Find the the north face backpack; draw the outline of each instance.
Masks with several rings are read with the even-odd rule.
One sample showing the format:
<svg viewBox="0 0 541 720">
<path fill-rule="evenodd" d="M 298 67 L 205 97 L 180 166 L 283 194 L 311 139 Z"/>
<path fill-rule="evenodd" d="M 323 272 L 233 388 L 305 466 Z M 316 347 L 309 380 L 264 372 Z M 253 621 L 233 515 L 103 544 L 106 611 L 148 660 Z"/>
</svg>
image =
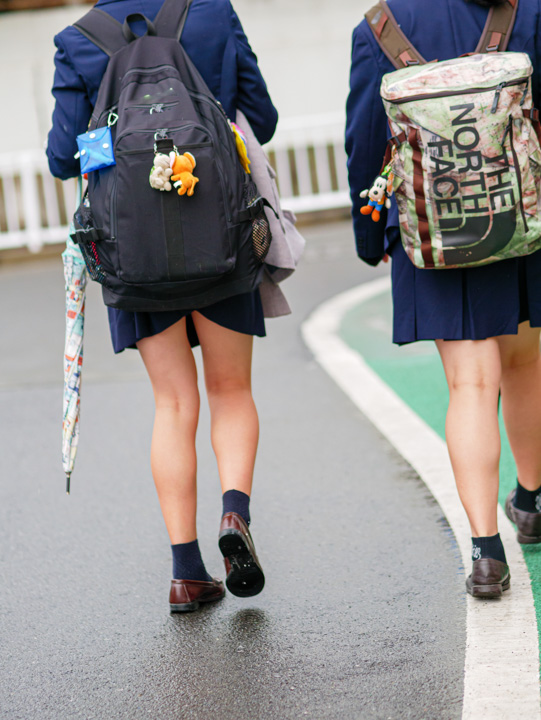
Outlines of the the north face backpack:
<svg viewBox="0 0 541 720">
<path fill-rule="evenodd" d="M 129 15 L 123 26 L 100 9 L 93 9 L 74 26 L 110 56 L 86 137 L 96 136 L 106 148 L 112 141 L 116 164 L 88 173 L 88 192 L 75 216 L 75 241 L 79 244 L 92 278 L 102 284 L 105 304 L 132 311 L 195 309 L 256 288 L 261 278 L 262 262 L 270 242 L 270 231 L 264 212 L 264 202 L 240 161 L 236 137 L 221 105 L 217 102 L 179 42 L 191 0 L 166 0 L 154 22 L 139 14 Z M 136 20 L 146 22 L 147 33 L 137 38 L 130 27 Z M 101 134 L 109 126 L 111 136 Z"/>
<path fill-rule="evenodd" d="M 365 15 L 373 34 L 388 58 L 399 69 L 382 77 L 381 94 L 392 133 L 384 165 L 384 178 L 394 174 L 393 188 L 397 198 L 402 242 L 411 261 L 419 268 L 448 268 L 481 265 L 507 258 L 527 255 L 541 248 L 541 133 L 537 111 L 532 106 L 531 78 L 532 66 L 527 54 L 505 52 L 514 22 L 519 0 L 510 0 L 491 10 L 480 42 L 474 54 L 442 62 L 427 63 L 402 32 L 385 1 L 381 1 Z"/>
</svg>

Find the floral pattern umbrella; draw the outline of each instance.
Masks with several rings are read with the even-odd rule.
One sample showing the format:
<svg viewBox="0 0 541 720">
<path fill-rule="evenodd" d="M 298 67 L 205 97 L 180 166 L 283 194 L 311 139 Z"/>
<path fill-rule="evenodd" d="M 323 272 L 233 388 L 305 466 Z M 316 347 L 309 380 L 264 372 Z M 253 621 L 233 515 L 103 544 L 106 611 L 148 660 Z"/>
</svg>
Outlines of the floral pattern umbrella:
<svg viewBox="0 0 541 720">
<path fill-rule="evenodd" d="M 62 451 L 63 467 L 66 474 L 66 492 L 70 493 L 70 480 L 76 458 L 79 435 L 80 401 L 80 392 L 82 375 L 84 323 L 86 287 L 88 277 L 86 267 L 79 248 L 68 238 L 66 249 L 62 254 L 64 269 L 66 296 L 66 327 L 64 361 L 63 433 L 62 434 Z"/>
</svg>

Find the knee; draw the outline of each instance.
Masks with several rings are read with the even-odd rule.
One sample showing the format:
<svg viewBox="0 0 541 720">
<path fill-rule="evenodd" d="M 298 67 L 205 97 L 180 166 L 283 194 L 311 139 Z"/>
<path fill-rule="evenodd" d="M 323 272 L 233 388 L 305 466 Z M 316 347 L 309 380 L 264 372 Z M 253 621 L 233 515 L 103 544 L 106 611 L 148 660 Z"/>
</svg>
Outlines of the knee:
<svg viewBox="0 0 541 720">
<path fill-rule="evenodd" d="M 247 394 L 251 395 L 251 380 L 240 377 L 221 375 L 206 376 L 206 387 L 209 398 L 215 398 L 228 397 L 238 395 Z"/>
<path fill-rule="evenodd" d="M 540 363 L 540 358 L 539 349 L 535 348 L 525 353 L 517 352 L 508 354 L 502 357 L 502 369 L 503 373 L 516 370 L 529 368 Z"/>
<path fill-rule="evenodd" d="M 200 396 L 197 387 L 186 390 L 180 391 L 174 388 L 161 389 L 155 393 L 155 400 L 156 410 L 165 410 L 176 414 L 185 418 L 190 418 L 196 421 L 199 415 L 200 403 Z"/>
<path fill-rule="evenodd" d="M 500 386 L 500 375 L 480 371 L 476 373 L 472 373 L 468 375 L 462 373 L 458 373 L 448 380 L 449 390 L 451 394 L 458 393 L 470 393 L 478 395 L 483 395 L 498 394 Z"/>
</svg>

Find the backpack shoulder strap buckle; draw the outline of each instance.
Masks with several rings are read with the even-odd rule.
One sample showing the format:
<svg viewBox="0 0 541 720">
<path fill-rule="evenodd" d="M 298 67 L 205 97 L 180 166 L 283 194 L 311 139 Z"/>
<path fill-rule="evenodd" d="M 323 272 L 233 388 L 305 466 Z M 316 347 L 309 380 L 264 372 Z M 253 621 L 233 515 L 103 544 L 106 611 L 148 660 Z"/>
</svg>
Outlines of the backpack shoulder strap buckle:
<svg viewBox="0 0 541 720">
<path fill-rule="evenodd" d="M 371 8 L 365 15 L 368 24 L 377 42 L 394 67 L 398 69 L 414 65 L 426 64 L 426 60 L 410 42 L 401 29 L 397 21 L 385 0 L 380 0 L 378 4 Z"/>
<path fill-rule="evenodd" d="M 491 8 L 488 14 L 487 21 L 475 52 L 479 53 L 502 52 L 507 49 L 510 38 L 515 21 L 518 8 L 519 0 L 503 0 L 505 1 L 501 4 Z"/>
</svg>

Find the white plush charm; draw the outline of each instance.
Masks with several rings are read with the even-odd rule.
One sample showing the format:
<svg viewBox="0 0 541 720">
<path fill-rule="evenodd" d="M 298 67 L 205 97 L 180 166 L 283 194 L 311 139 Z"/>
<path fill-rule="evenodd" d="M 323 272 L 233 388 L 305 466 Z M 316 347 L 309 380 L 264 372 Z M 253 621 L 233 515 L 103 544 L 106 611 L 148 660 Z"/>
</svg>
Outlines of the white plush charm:
<svg viewBox="0 0 541 720">
<path fill-rule="evenodd" d="M 162 191 L 171 191 L 172 185 L 169 179 L 173 173 L 173 172 L 169 155 L 161 153 L 157 153 L 154 158 L 154 163 L 150 173 L 149 180 L 150 186 L 155 189 Z"/>
</svg>

